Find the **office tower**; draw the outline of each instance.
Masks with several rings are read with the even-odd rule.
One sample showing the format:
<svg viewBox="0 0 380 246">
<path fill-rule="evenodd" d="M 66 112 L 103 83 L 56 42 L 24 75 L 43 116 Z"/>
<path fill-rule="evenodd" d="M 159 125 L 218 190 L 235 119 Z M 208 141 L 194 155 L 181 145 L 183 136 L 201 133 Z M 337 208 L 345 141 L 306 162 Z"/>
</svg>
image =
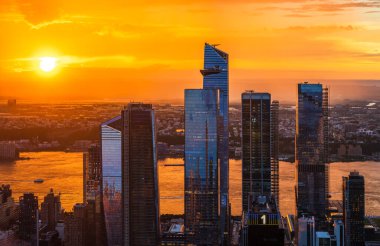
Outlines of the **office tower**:
<svg viewBox="0 0 380 246">
<path fill-rule="evenodd" d="M 19 198 L 19 219 L 20 223 L 19 228 L 19 232 L 20 238 L 26 240 L 30 240 L 31 242 L 35 242 L 37 237 L 37 224 L 38 198 L 36 195 L 35 197 L 33 193 L 24 193 L 24 195 Z"/>
<path fill-rule="evenodd" d="M 75 246 L 80 246 L 89 245 L 91 244 L 87 244 L 86 239 L 86 205 L 77 203 L 78 204 L 75 204 L 73 208 L 73 212 L 67 213 L 65 213 L 64 218 L 64 245 Z"/>
<path fill-rule="evenodd" d="M 350 173 L 348 177 L 343 177 L 343 211 L 345 234 L 345 238 L 346 246 L 357 246 L 364 245 L 365 237 L 364 231 L 365 201 L 365 188 L 364 177 L 355 171 Z"/>
<path fill-rule="evenodd" d="M 328 93 L 327 88 L 323 89 L 321 84 L 310 84 L 306 82 L 298 85 L 298 95 L 296 117 L 296 149 L 295 153 L 296 171 L 296 198 L 297 212 L 299 217 L 303 215 L 311 215 L 316 216 L 317 221 L 325 216 L 325 210 L 328 205 L 327 201 L 328 195 L 328 166 L 327 162 L 328 158 Z"/>
<path fill-rule="evenodd" d="M 5 231 L 10 227 L 12 223 L 16 221 L 18 213 L 17 212 L 17 207 L 12 196 L 12 191 L 10 187 L 10 185 L 6 185 L 2 184 L 0 188 L 0 230 Z"/>
<path fill-rule="evenodd" d="M 159 213 L 159 199 L 158 182 L 157 163 L 155 117 L 154 111 L 151 104 L 134 103 L 130 103 L 122 112 L 122 174 L 123 234 L 123 245 L 158 245 L 160 234 Z"/>
<path fill-rule="evenodd" d="M 336 241 L 336 245 L 339 246 L 344 246 L 344 225 L 342 221 L 340 220 L 335 220 L 334 223 L 333 228 L 334 226 L 334 233 Z"/>
<path fill-rule="evenodd" d="M 53 189 L 51 189 L 49 193 L 44 197 L 44 200 L 41 204 L 41 211 L 40 218 L 42 222 L 42 224 L 46 226 L 47 227 L 47 231 L 51 231 L 55 230 L 57 223 L 61 216 L 61 206 L 60 195 L 55 195 L 53 191 Z"/>
<path fill-rule="evenodd" d="M 251 207 L 250 203 L 254 201 L 259 196 L 264 196 L 267 198 L 274 197 L 278 207 L 279 184 L 278 147 L 278 107 L 279 105 L 277 101 L 271 102 L 271 95 L 268 93 L 255 93 L 251 90 L 242 94 L 242 148 L 243 152 L 242 167 L 242 211 L 247 211 Z"/>
<path fill-rule="evenodd" d="M 219 132 L 218 156 L 220 163 L 220 231 L 220 237 L 224 235 L 228 238 L 230 216 L 228 212 L 229 204 L 229 150 L 228 146 L 229 142 L 229 132 L 228 128 L 229 124 L 229 69 L 228 67 L 229 63 L 228 54 L 212 45 L 205 42 L 204 53 L 204 67 L 201 71 L 203 78 L 203 89 L 219 89 L 219 114 L 221 117 L 219 124 Z"/>
<path fill-rule="evenodd" d="M 107 243 L 110 246 L 118 246 L 122 245 L 122 194 L 122 184 L 121 177 L 122 173 L 121 168 L 122 153 L 121 148 L 122 143 L 121 139 L 122 123 L 121 116 L 118 116 L 110 120 L 101 124 L 101 150 L 102 172 L 102 194 L 103 210 Z"/>
<path fill-rule="evenodd" d="M 219 117 L 218 106 L 218 90 L 212 89 L 187 89 L 185 92 L 185 235 L 187 244 L 202 245 L 215 245 L 220 244 L 220 239 L 218 229 L 218 166 L 218 121 Z"/>
<path fill-rule="evenodd" d="M 298 236 L 297 238 L 298 246 L 314 246 L 315 242 L 315 229 L 316 225 L 315 218 L 313 217 L 299 217 L 298 220 Z"/>
<path fill-rule="evenodd" d="M 100 188 L 102 176 L 101 152 L 100 148 L 97 144 L 92 144 L 88 149 L 88 151 L 83 153 L 83 185 L 84 189 L 83 194 L 84 197 L 83 200 L 85 204 L 89 200 L 94 200 L 96 196 L 100 195 Z"/>
<path fill-rule="evenodd" d="M 248 211 L 243 212 L 242 226 L 241 237 L 241 246 L 257 245 L 264 246 L 280 246 L 284 245 L 285 236 L 285 232 L 281 222 L 281 218 L 278 207 L 277 207 L 275 198 L 273 197 L 269 199 L 264 196 L 256 196 L 256 198 L 252 201 L 251 206 Z"/>
</svg>

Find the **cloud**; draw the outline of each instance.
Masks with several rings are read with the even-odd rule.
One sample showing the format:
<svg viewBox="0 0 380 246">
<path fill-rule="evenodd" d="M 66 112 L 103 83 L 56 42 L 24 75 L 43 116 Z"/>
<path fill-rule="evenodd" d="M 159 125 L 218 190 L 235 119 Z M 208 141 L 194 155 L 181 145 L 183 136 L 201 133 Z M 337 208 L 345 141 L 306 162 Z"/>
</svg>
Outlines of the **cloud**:
<svg viewBox="0 0 380 246">
<path fill-rule="evenodd" d="M 37 25 L 43 23 L 52 21 L 60 18 L 63 12 L 61 6 L 63 0 L 16 0 L 16 3 L 19 10 L 24 17 L 26 21 L 33 25 Z"/>
</svg>

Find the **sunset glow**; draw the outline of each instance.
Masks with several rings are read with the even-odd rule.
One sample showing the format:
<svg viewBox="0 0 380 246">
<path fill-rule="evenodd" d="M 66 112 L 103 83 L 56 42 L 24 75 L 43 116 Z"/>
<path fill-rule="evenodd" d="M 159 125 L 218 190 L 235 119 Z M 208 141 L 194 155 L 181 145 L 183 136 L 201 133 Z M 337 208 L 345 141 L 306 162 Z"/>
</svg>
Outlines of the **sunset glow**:
<svg viewBox="0 0 380 246">
<path fill-rule="evenodd" d="M 42 57 L 41 59 L 40 57 L 40 62 L 39 66 L 41 70 L 45 72 L 49 72 L 53 70 L 56 66 L 56 61 L 57 59 L 53 57 Z"/>
<path fill-rule="evenodd" d="M 204 1 L 156 1 L 148 0 L 133 2 L 115 1 L 111 4 L 105 1 L 72 0 L 40 1 L 35 0 L 7 1 L 0 3 L 1 44 L 0 49 L 0 96 L 21 98 L 58 99 L 119 99 L 130 100 L 157 99 L 183 101 L 183 88 L 201 86 L 202 48 L 205 42 L 221 44 L 221 48 L 230 54 L 230 77 L 231 101 L 238 101 L 240 93 L 247 88 L 260 91 L 269 90 L 280 100 L 292 100 L 295 96 L 295 89 L 284 91 L 279 85 L 294 89 L 297 82 L 306 80 L 328 84 L 332 90 L 332 100 L 343 100 L 349 97 L 367 96 L 371 98 L 380 92 L 378 88 L 380 75 L 380 2 L 370 0 L 344 0 L 318 1 L 298 0 Z M 47 76 L 33 76 L 29 62 L 33 57 L 50 54 L 42 51 L 48 48 L 59 51 L 59 72 L 49 77 L 53 86 L 46 91 L 42 88 L 32 95 L 28 92 L 46 84 L 39 81 Z M 72 59 L 61 60 L 61 55 Z M 84 87 L 87 93 L 83 95 Z"/>
</svg>

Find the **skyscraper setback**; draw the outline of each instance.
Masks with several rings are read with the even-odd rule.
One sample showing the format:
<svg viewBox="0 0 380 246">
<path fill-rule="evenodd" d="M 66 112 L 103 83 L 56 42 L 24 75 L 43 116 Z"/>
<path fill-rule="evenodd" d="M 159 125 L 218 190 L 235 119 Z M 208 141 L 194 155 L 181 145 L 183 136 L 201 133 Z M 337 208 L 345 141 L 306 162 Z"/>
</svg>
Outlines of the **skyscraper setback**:
<svg viewBox="0 0 380 246">
<path fill-rule="evenodd" d="M 298 216 L 304 215 L 313 215 L 317 218 L 323 218 L 327 207 L 328 189 L 328 120 L 328 93 L 327 88 L 323 88 L 321 84 L 310 84 L 306 82 L 298 84 L 298 96 L 296 114 L 296 149 L 295 153 L 296 169 L 296 203 Z"/>
<path fill-rule="evenodd" d="M 154 111 L 151 104 L 131 103 L 122 111 L 122 194 L 123 245 L 158 245 L 160 235 L 159 212 L 159 198 L 157 165 L 155 117 Z"/>
<path fill-rule="evenodd" d="M 218 91 L 214 89 L 189 89 L 185 91 L 185 229 L 186 243 L 197 245 L 214 245 L 219 244 L 218 217 L 218 115 Z"/>
<path fill-rule="evenodd" d="M 250 208 L 252 203 L 259 196 L 265 196 L 268 200 L 273 196 L 274 200 L 278 203 L 278 123 L 278 101 L 272 103 L 270 93 L 255 93 L 251 90 L 242 94 L 242 149 L 243 153 L 242 162 L 242 211 L 247 212 Z"/>
<path fill-rule="evenodd" d="M 107 244 L 111 246 L 122 246 L 122 170 L 121 166 L 122 160 L 122 153 L 121 149 L 122 143 L 122 123 L 121 116 L 117 116 L 108 121 L 101 124 L 101 149 L 102 171 L 102 192 L 103 210 L 106 233 Z"/>
<path fill-rule="evenodd" d="M 218 123 L 219 129 L 218 157 L 220 162 L 220 205 L 220 232 L 222 238 L 226 234 L 228 238 L 229 228 L 228 229 L 229 221 L 229 164 L 228 148 L 229 140 L 229 129 L 228 131 L 229 123 L 229 57 L 227 53 L 217 48 L 216 45 L 205 43 L 204 52 L 204 67 L 201 71 L 203 78 L 203 89 L 219 89 L 219 115 L 221 118 Z"/>
</svg>

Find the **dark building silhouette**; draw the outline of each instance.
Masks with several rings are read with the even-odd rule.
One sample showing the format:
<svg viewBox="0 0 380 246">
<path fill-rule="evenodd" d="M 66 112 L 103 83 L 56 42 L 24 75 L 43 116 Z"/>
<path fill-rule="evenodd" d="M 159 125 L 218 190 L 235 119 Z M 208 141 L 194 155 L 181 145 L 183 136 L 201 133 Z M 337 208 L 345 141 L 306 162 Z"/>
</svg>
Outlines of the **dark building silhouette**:
<svg viewBox="0 0 380 246">
<path fill-rule="evenodd" d="M 123 234 L 123 245 L 158 245 L 160 236 L 159 209 L 159 199 L 158 182 L 157 165 L 155 115 L 151 104 L 131 103 L 122 111 L 122 119 L 123 123 L 122 132 L 122 202 Z"/>
<path fill-rule="evenodd" d="M 269 199 L 264 196 L 257 196 L 255 200 L 252 201 L 251 206 L 248 211 L 243 213 L 242 227 L 240 241 L 241 239 L 240 245 L 243 246 L 255 245 L 266 246 L 284 246 L 285 234 L 284 229 L 281 222 L 281 217 L 274 198 Z"/>
<path fill-rule="evenodd" d="M 9 185 L 1 185 L 0 188 L 0 230 L 4 230 L 5 231 L 17 220 L 18 216 L 18 212 L 16 204 L 12 196 L 12 190 Z"/>
<path fill-rule="evenodd" d="M 268 93 L 256 93 L 250 91 L 242 94 L 242 159 L 242 211 L 248 211 L 251 202 L 259 196 L 264 196 L 268 198 L 273 196 L 278 205 L 279 185 L 278 146 L 278 101 L 271 102 L 271 95 Z"/>
<path fill-rule="evenodd" d="M 24 193 L 24 195 L 19 198 L 19 234 L 20 238 L 31 242 L 34 243 L 36 242 L 37 228 L 37 221 L 38 201 L 38 197 L 33 194 L 35 193 Z"/>
<path fill-rule="evenodd" d="M 41 211 L 40 218 L 47 231 L 54 231 L 58 221 L 61 217 L 61 206 L 60 195 L 55 195 L 53 191 L 53 189 L 51 189 L 49 193 L 44 197 L 44 201 L 41 204 Z"/>
<path fill-rule="evenodd" d="M 73 212 L 65 213 L 64 216 L 64 245 L 67 246 L 80 246 L 89 245 L 86 241 L 86 231 L 87 233 L 86 226 L 86 206 L 83 204 L 78 204 L 80 203 L 76 204 L 75 204 L 73 208 Z"/>
<path fill-rule="evenodd" d="M 365 188 L 364 177 L 357 172 L 350 172 L 349 177 L 343 177 L 343 211 L 345 234 L 345 246 L 359 246 L 364 245 L 365 241 L 364 217 L 365 215 Z"/>
<path fill-rule="evenodd" d="M 327 201 L 328 197 L 328 101 L 328 93 L 327 88 L 323 88 L 321 84 L 310 84 L 306 82 L 298 84 L 298 95 L 296 115 L 296 149 L 295 153 L 296 171 L 296 202 L 298 217 L 303 215 L 310 216 L 315 216 L 318 229 L 318 221 L 325 217 L 326 209 L 328 205 Z"/>
</svg>

